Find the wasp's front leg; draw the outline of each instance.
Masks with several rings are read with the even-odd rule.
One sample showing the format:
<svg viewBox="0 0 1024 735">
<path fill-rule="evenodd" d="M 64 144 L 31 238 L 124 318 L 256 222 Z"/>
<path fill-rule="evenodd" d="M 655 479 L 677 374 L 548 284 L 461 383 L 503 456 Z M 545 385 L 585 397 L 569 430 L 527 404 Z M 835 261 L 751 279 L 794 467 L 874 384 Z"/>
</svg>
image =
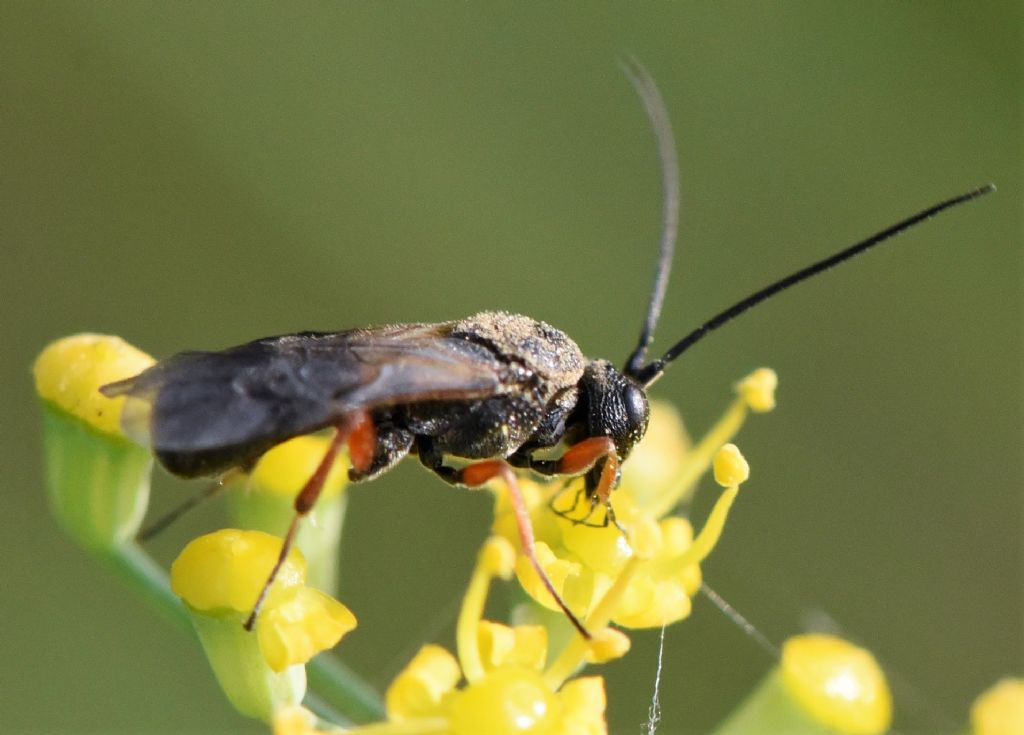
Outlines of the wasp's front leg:
<svg viewBox="0 0 1024 735">
<path fill-rule="evenodd" d="M 534 459 L 530 453 L 510 458 L 516 466 L 523 466 L 546 476 L 569 475 L 579 475 L 592 469 L 603 461 L 596 484 L 592 488 L 588 487 L 588 495 L 591 499 L 592 506 L 591 511 L 599 504 L 606 508 L 606 526 L 609 521 L 625 534 L 624 530 L 617 521 L 610 500 L 611 493 L 619 480 L 619 461 L 614 442 L 608 437 L 590 437 L 571 446 L 558 459 Z"/>
</svg>

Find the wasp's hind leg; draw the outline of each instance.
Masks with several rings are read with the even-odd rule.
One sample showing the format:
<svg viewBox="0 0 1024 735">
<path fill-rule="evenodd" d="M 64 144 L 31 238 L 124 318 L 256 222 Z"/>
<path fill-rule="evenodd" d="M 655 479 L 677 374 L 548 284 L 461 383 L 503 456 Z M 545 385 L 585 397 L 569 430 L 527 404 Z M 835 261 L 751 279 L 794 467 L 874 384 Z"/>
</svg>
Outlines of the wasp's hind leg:
<svg viewBox="0 0 1024 735">
<path fill-rule="evenodd" d="M 198 493 L 188 498 L 139 531 L 135 538 L 137 542 L 144 543 L 152 539 L 186 513 L 206 501 L 214 497 L 242 472 L 237 469 L 232 469 L 213 482 L 209 484 Z"/>
<path fill-rule="evenodd" d="M 252 611 L 244 624 L 245 630 L 251 630 L 269 591 L 294 543 L 300 521 L 315 505 L 336 458 L 343 446 L 348 445 L 352 467 L 359 471 L 365 471 L 373 461 L 376 443 L 376 434 L 373 422 L 368 412 L 360 411 L 348 415 L 336 426 L 334 435 L 325 454 L 314 472 L 294 500 L 295 514 L 285 535 L 280 553 L 255 603 Z"/>
<path fill-rule="evenodd" d="M 430 447 L 424 442 L 417 448 L 420 459 L 426 466 L 448 482 L 469 487 L 478 487 L 495 478 L 501 478 L 506 484 L 516 520 L 518 532 L 522 548 L 545 588 L 581 636 L 588 640 L 592 637 L 577 617 L 569 608 L 556 589 L 536 557 L 533 528 L 528 509 L 512 466 L 504 460 L 486 460 L 474 463 L 459 469 L 445 466 L 440 456 L 430 451 Z"/>
</svg>

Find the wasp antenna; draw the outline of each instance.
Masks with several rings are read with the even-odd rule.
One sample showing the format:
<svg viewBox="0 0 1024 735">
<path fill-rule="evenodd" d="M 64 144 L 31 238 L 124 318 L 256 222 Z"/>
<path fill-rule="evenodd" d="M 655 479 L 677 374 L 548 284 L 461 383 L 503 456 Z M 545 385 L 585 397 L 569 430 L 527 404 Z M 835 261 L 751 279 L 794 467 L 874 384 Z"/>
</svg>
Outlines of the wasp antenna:
<svg viewBox="0 0 1024 735">
<path fill-rule="evenodd" d="M 649 386 L 660 377 L 668 365 L 703 337 L 764 300 L 851 258 L 883 242 L 941 212 L 995 191 L 995 185 L 991 183 L 935 204 L 863 240 L 775 282 L 740 301 L 716 315 L 680 340 L 665 353 L 663 357 L 636 371 L 633 376 L 645 386 Z"/>
<path fill-rule="evenodd" d="M 679 177 L 676 146 L 670 120 L 662 97 L 652 77 L 643 65 L 631 55 L 620 60 L 620 65 L 641 101 L 651 124 L 656 140 L 661 167 L 663 195 L 663 220 L 659 256 L 645 321 L 636 347 L 627 360 L 624 373 L 635 377 L 642 368 L 643 362 L 661 311 L 671 269 L 679 222 Z"/>
</svg>

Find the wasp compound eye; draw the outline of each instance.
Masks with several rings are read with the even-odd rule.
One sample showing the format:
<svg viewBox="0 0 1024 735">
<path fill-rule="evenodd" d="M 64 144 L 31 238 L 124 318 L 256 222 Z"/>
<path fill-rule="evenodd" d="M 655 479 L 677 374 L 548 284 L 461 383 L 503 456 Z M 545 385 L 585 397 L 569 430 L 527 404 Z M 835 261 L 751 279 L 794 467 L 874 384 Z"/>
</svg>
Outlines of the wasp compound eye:
<svg viewBox="0 0 1024 735">
<path fill-rule="evenodd" d="M 623 402 L 629 424 L 634 427 L 639 427 L 642 433 L 648 422 L 649 410 L 649 405 L 645 392 L 638 386 L 631 383 L 627 383 L 623 391 Z"/>
<path fill-rule="evenodd" d="M 622 401 L 627 423 L 626 430 L 630 447 L 641 439 L 646 432 L 649 418 L 649 403 L 645 391 L 631 382 L 626 382 L 622 392 Z"/>
</svg>

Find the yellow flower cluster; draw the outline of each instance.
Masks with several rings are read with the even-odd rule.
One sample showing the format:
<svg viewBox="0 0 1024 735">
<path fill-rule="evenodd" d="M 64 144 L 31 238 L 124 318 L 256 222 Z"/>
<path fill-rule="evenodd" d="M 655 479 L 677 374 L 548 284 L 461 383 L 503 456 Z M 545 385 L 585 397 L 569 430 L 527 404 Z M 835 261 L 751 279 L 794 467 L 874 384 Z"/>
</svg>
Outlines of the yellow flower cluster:
<svg viewBox="0 0 1024 735">
<path fill-rule="evenodd" d="M 387 721 L 348 730 L 351 735 L 479 735 L 603 735 L 607 732 L 604 717 L 606 700 L 601 677 L 586 677 L 567 681 L 551 677 L 551 669 L 545 670 L 548 644 L 547 630 L 540 626 L 508 626 L 481 618 L 490 583 L 495 577 L 510 578 L 516 554 L 510 544 L 501 537 L 492 537 L 482 547 L 462 605 L 457 626 L 458 658 L 440 646 L 425 645 L 388 688 L 386 695 Z M 304 735 L 315 731 L 315 718 L 297 708 L 285 708 L 275 720 L 275 735 Z M 606 647 L 605 656 L 615 646 L 595 642 L 594 648 Z"/>
<path fill-rule="evenodd" d="M 740 483 L 745 481 L 750 471 L 736 447 L 725 444 L 737 433 L 748 411 L 766 411 L 774 407 L 775 373 L 761 368 L 737 384 L 738 398 L 708 435 L 691 449 L 678 415 L 670 406 L 653 401 L 649 431 L 624 468 L 621 485 L 612 497 L 616 518 L 629 537 L 609 522 L 599 528 L 605 509 L 592 509 L 590 499 L 585 497 L 581 479 L 568 486 L 521 481 L 537 539 L 536 552 L 539 562 L 569 607 L 585 619 L 616 583 L 623 587 L 610 621 L 627 628 L 656 627 L 681 620 L 691 613 L 691 599 L 702 582 L 699 564 L 716 543 Z M 714 463 L 716 480 L 728 489 L 720 497 L 697 543 L 690 521 L 676 516 L 664 517 L 691 493 L 697 481 Z M 558 608 L 525 555 L 516 562 L 516 572 L 525 590 L 536 601 L 552 610 Z M 517 538 L 514 515 L 505 495 L 498 493 L 494 531 L 516 544 Z M 629 581 L 624 586 L 620 580 L 628 571 Z"/>
</svg>

